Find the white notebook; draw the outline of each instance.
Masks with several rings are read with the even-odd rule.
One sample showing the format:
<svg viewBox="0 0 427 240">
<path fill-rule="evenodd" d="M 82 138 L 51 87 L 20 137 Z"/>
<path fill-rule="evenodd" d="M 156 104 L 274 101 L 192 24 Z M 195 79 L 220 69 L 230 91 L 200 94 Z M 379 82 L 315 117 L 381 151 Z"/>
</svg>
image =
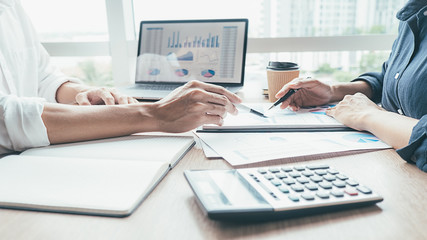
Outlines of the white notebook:
<svg viewBox="0 0 427 240">
<path fill-rule="evenodd" d="M 148 195 L 166 174 L 185 154 L 194 144 L 194 137 L 178 136 L 164 136 L 132 135 L 132 136 L 49 146 L 41 148 L 36 148 L 25 151 L 19 155 L 10 155 L 0 159 L 0 207 L 4 208 L 58 212 L 122 217 L 130 215 Z"/>
</svg>

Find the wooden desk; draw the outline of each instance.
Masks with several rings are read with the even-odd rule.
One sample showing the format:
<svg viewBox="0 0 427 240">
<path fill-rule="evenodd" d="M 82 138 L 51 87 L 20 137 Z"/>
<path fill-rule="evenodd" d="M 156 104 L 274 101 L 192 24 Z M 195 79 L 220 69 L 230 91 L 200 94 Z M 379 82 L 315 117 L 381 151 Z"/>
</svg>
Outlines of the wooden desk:
<svg viewBox="0 0 427 240">
<path fill-rule="evenodd" d="M 131 216 L 124 218 L 114 218 L 37 212 L 0 209 L 0 239 L 107 239 L 304 239 L 427 239 L 427 174 L 402 160 L 393 149 L 345 156 L 331 154 L 321 159 L 303 158 L 308 161 L 291 164 L 326 163 L 370 186 L 384 197 L 384 201 L 372 206 L 349 210 L 270 222 L 245 224 L 216 222 L 207 218 L 198 206 L 193 194 L 183 175 L 185 169 L 227 169 L 231 167 L 222 160 L 206 160 L 202 151 L 196 145 L 166 177 Z"/>
</svg>

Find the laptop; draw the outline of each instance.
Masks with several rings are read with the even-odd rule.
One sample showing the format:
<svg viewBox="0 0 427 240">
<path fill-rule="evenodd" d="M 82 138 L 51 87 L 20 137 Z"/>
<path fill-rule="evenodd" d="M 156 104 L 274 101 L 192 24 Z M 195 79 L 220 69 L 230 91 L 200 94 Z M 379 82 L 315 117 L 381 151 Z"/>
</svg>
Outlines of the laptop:
<svg viewBox="0 0 427 240">
<path fill-rule="evenodd" d="M 120 89 L 123 93 L 138 99 L 149 100 L 158 100 L 166 96 L 172 91 L 190 81 L 196 79 L 208 83 L 220 85 L 233 92 L 237 92 L 243 86 L 244 80 L 245 60 L 247 41 L 248 19 L 210 19 L 204 20 L 141 21 L 140 25 L 139 42 L 136 69 L 135 82 L 132 86 L 128 86 Z"/>
</svg>

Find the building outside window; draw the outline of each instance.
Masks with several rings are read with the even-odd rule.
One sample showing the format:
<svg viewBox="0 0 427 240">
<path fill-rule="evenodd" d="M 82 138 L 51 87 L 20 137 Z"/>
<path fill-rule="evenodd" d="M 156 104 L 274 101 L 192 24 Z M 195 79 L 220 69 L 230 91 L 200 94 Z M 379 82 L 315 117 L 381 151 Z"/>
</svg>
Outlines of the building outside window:
<svg viewBox="0 0 427 240">
<path fill-rule="evenodd" d="M 265 66 L 269 60 L 290 61 L 296 62 L 301 66 L 302 74 L 323 78 L 327 80 L 348 81 L 367 71 L 379 71 L 383 62 L 387 59 L 391 47 L 390 40 L 385 47 L 378 39 L 370 48 L 371 37 L 386 36 L 391 39 L 397 34 L 398 21 L 395 17 L 398 10 L 405 4 L 406 0 L 259 0 L 255 1 L 239 0 L 218 0 L 208 6 L 205 1 L 191 0 L 174 1 L 166 0 L 148 1 L 136 0 L 79 0 L 69 1 L 47 0 L 21 0 L 31 18 L 43 42 L 52 56 L 52 61 L 59 66 L 69 75 L 78 77 L 93 85 L 113 85 L 119 81 L 120 75 L 115 74 L 114 64 L 122 64 L 119 68 L 131 68 L 129 76 L 123 76 L 132 82 L 132 67 L 126 65 L 117 60 L 115 55 L 122 44 L 127 44 L 123 49 L 129 49 L 125 54 L 136 61 L 136 51 L 139 22 L 145 20 L 228 18 L 249 18 L 249 42 L 248 46 L 246 79 L 265 79 Z M 132 20 L 132 25 L 125 21 L 134 33 L 124 37 L 127 41 L 113 45 L 116 35 L 112 30 L 122 28 L 114 26 L 116 17 L 122 17 Z M 354 49 L 352 40 L 356 44 L 365 41 L 368 49 Z M 117 4 L 130 7 L 121 9 L 115 8 Z M 293 40 L 307 44 L 290 44 Z M 338 42 L 340 46 L 338 50 L 334 50 Z M 270 41 L 276 42 L 271 46 Z M 99 47 L 99 51 L 93 48 Z"/>
</svg>

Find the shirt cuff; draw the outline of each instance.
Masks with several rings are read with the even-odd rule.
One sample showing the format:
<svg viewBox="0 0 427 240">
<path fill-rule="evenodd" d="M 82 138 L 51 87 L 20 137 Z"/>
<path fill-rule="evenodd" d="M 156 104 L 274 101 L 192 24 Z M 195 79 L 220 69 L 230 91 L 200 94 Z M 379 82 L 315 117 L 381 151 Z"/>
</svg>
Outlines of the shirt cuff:
<svg viewBox="0 0 427 240">
<path fill-rule="evenodd" d="M 353 80 L 352 81 L 352 82 L 357 81 L 363 81 L 367 82 L 370 86 L 371 87 L 373 96 L 372 99 L 375 103 L 379 103 L 381 102 L 382 94 L 382 86 L 378 79 L 377 78 L 376 73 L 366 73 L 368 74 L 364 74 Z"/>
<path fill-rule="evenodd" d="M 56 94 L 59 87 L 63 84 L 67 82 L 71 82 L 75 83 L 82 84 L 82 81 L 76 78 L 72 78 L 64 76 L 61 76 L 52 81 L 44 90 L 43 88 L 43 92 L 40 92 L 40 96 L 41 96 L 47 100 L 49 102 L 57 103 Z"/>
<path fill-rule="evenodd" d="M 397 150 L 397 153 L 405 160 L 409 162 L 415 162 L 418 168 L 419 168 L 427 173 L 427 140 L 426 136 L 427 130 L 427 115 L 424 115 L 414 127 L 410 139 L 409 144 L 405 147 Z"/>
<path fill-rule="evenodd" d="M 19 98 L 15 96 L 9 95 L 3 103 L 4 112 L 3 113 L 4 122 L 6 131 L 9 137 L 9 150 L 18 151 L 22 151 L 29 148 L 45 146 L 50 144 L 47 133 L 47 130 L 41 117 L 44 107 L 43 103 L 45 100 L 41 98 Z"/>
</svg>

